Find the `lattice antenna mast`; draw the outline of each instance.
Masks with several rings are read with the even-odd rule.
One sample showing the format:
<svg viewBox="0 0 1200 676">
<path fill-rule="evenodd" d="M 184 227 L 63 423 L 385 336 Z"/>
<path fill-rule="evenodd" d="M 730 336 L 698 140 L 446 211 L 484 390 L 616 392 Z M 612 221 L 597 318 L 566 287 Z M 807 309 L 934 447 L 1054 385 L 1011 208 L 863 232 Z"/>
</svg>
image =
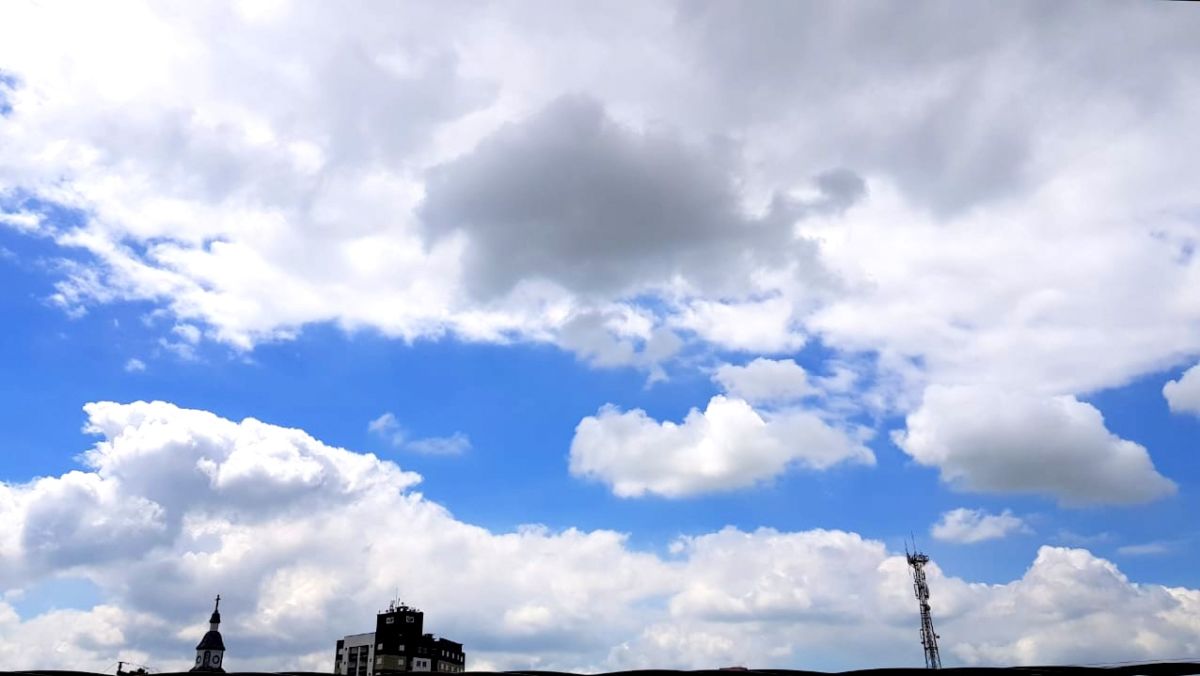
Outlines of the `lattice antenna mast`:
<svg viewBox="0 0 1200 676">
<path fill-rule="evenodd" d="M 941 669 L 941 662 L 937 642 L 938 636 L 934 630 L 929 602 L 929 591 L 925 574 L 924 567 L 930 560 L 928 556 L 916 550 L 914 541 L 914 550 L 910 554 L 906 544 L 906 553 L 907 561 L 910 566 L 914 592 L 919 603 L 921 622 L 921 643 L 924 650 L 925 664 L 927 669 Z"/>
</svg>

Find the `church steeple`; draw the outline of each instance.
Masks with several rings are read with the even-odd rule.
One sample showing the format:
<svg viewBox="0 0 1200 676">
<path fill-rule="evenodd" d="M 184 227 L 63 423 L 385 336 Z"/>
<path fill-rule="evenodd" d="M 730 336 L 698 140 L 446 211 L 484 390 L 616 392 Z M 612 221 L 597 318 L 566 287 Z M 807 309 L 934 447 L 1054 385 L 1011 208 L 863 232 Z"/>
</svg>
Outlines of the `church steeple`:
<svg viewBox="0 0 1200 676">
<path fill-rule="evenodd" d="M 195 666 L 189 671 L 194 672 L 206 672 L 225 673 L 222 666 L 225 647 L 219 630 L 220 618 L 219 608 L 220 596 L 216 596 L 213 613 L 210 617 L 210 628 L 196 648 Z"/>
</svg>

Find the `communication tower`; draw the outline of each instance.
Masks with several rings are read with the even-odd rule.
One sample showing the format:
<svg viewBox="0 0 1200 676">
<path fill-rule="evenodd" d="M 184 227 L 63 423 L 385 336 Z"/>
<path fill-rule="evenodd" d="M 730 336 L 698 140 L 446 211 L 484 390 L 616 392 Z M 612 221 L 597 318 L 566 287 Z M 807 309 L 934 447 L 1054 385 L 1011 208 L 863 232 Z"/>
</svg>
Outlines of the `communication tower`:
<svg viewBox="0 0 1200 676">
<path fill-rule="evenodd" d="M 924 567 L 930 560 L 928 556 L 916 550 L 914 545 L 914 551 L 910 553 L 906 548 L 907 561 L 910 566 L 914 592 L 919 603 L 921 622 L 921 641 L 924 651 L 926 669 L 941 669 L 941 663 L 937 642 L 938 636 L 934 630 L 929 602 L 929 591 L 925 574 Z"/>
</svg>

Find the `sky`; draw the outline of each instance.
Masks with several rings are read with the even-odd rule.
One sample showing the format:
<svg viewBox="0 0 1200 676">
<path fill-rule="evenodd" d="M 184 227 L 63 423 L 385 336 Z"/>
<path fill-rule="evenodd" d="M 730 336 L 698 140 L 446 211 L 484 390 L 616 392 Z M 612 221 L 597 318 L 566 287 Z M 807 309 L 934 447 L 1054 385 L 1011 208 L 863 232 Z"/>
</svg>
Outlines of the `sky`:
<svg viewBox="0 0 1200 676">
<path fill-rule="evenodd" d="M 1200 204 L 1195 179 L 1200 147 L 1200 9 L 1183 2 L 670 2 L 63 2 L 19 0 L 0 5 L 0 540 L 0 667 L 111 671 L 118 659 L 164 671 L 188 667 L 218 592 L 230 670 L 331 670 L 335 639 L 369 629 L 394 597 L 425 610 L 426 629 L 465 644 L 469 668 L 598 671 L 639 668 L 786 667 L 821 669 L 922 665 L 917 609 L 904 556 L 906 540 L 928 553 L 932 609 L 946 666 L 1109 662 L 1200 657 L 1200 256 Z"/>
</svg>

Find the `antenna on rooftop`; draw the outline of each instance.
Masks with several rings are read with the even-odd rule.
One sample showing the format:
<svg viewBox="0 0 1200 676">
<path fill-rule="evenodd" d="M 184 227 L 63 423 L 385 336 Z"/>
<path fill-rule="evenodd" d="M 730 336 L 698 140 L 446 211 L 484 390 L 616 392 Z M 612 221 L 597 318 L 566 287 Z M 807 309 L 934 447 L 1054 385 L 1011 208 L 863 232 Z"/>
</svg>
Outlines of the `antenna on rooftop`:
<svg viewBox="0 0 1200 676">
<path fill-rule="evenodd" d="M 909 551 L 907 541 L 905 545 L 905 552 L 913 583 L 914 592 L 919 603 L 921 623 L 921 642 L 924 650 L 925 664 L 927 669 L 941 669 L 940 656 L 937 641 L 939 637 L 934 630 L 929 601 L 929 592 L 924 567 L 930 560 L 928 556 L 918 550 L 915 543 L 915 538 L 911 534 L 913 550 Z"/>
</svg>

